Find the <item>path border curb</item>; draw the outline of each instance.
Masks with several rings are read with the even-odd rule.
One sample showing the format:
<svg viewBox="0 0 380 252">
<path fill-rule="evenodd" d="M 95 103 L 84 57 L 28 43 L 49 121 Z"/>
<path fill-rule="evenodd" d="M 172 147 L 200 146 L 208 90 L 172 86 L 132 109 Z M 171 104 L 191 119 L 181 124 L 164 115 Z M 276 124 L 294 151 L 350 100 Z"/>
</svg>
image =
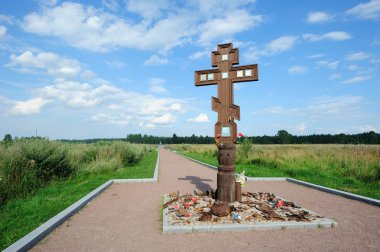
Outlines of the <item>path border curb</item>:
<svg viewBox="0 0 380 252">
<path fill-rule="evenodd" d="M 102 193 L 109 187 L 113 184 L 124 183 L 149 183 L 158 181 L 159 157 L 159 151 L 158 153 L 155 168 L 154 174 L 153 178 L 135 179 L 113 179 L 109 180 L 86 195 L 79 200 L 68 207 L 32 231 L 8 247 L 3 250 L 3 252 L 26 251 L 30 249 L 55 229 L 68 219 L 75 214 L 85 206 L 92 200 Z"/>
<path fill-rule="evenodd" d="M 291 178 L 286 178 L 286 181 L 300 185 L 311 188 L 321 191 L 340 196 L 350 199 L 360 201 L 364 203 L 365 203 L 380 207 L 380 200 L 378 200 L 371 198 L 355 194 L 350 193 L 335 189 L 318 185 L 300 180 L 295 179 Z"/>
<path fill-rule="evenodd" d="M 207 167 L 212 169 L 214 170 L 218 170 L 218 167 L 208 164 L 192 158 L 186 156 L 178 152 L 174 151 L 172 151 L 172 152 L 177 154 L 192 161 L 200 164 Z"/>
<path fill-rule="evenodd" d="M 245 176 L 248 182 L 253 181 L 285 181 L 293 183 L 314 189 L 324 192 L 344 197 L 349 199 L 358 201 L 380 207 L 380 200 L 375 199 L 355 194 L 346 192 L 339 190 L 307 182 L 300 180 L 295 179 L 288 177 L 249 177 Z M 212 169 L 216 170 L 219 169 L 215 166 L 213 166 L 186 156 L 180 153 L 176 152 L 173 152 L 183 157 L 200 164 Z"/>
</svg>

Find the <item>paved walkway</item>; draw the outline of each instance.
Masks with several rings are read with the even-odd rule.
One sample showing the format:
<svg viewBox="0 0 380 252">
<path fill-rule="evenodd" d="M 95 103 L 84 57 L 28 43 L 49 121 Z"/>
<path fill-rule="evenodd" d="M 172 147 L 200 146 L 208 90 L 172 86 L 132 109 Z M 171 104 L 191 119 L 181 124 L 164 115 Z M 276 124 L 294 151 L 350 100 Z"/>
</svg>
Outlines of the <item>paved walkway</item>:
<svg viewBox="0 0 380 252">
<path fill-rule="evenodd" d="M 192 162 L 180 156 L 160 148 L 160 166 L 158 183 L 134 184 L 117 184 L 112 186 L 69 220 L 64 223 L 36 246 L 33 251 L 190 251 L 328 251 L 380 251 L 380 208 L 356 201 L 325 193 L 287 182 L 252 182 L 243 190 L 272 192 L 327 217 L 332 218 L 338 222 L 338 228 L 329 229 L 307 229 L 240 232 L 209 233 L 173 234 L 163 234 L 159 211 L 162 194 L 174 191 L 191 192 L 195 189 L 204 190 L 216 187 L 216 172 Z"/>
</svg>

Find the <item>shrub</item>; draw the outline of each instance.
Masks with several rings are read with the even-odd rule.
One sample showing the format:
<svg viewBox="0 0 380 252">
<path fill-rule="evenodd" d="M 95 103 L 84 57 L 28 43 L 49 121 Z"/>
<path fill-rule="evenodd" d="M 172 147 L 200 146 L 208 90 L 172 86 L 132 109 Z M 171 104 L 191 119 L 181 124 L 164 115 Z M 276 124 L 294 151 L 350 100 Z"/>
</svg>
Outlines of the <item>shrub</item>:
<svg viewBox="0 0 380 252">
<path fill-rule="evenodd" d="M 143 148 L 141 148 L 141 146 L 138 147 L 128 143 L 115 142 L 114 145 L 119 151 L 120 155 L 121 156 L 123 165 L 128 166 L 132 166 L 139 162 L 142 158 L 144 154 Z"/>
<path fill-rule="evenodd" d="M 106 171 L 114 171 L 119 169 L 123 167 L 122 166 L 119 159 L 115 157 L 107 160 L 100 160 L 95 162 L 89 163 L 91 164 L 86 165 L 81 169 L 83 170 L 81 171 L 93 173 L 92 172 L 98 173 Z"/>
<path fill-rule="evenodd" d="M 124 168 L 127 166 L 132 166 L 139 162 L 147 152 L 151 151 L 153 149 L 148 145 L 144 145 L 132 144 L 127 142 L 117 141 L 111 142 L 99 142 L 95 144 L 71 144 L 69 150 L 68 156 L 70 157 L 69 162 L 78 169 L 78 171 L 94 172 L 115 170 Z"/>
<path fill-rule="evenodd" d="M 0 186 L 0 199 L 2 203 L 11 198 L 20 197 L 24 197 L 31 193 L 53 179 L 66 177 L 72 174 L 75 170 L 70 166 L 66 157 L 67 151 L 64 145 L 44 139 L 23 139 L 15 142 L 2 151 L 0 158 L 0 173 L 1 177 Z"/>
</svg>

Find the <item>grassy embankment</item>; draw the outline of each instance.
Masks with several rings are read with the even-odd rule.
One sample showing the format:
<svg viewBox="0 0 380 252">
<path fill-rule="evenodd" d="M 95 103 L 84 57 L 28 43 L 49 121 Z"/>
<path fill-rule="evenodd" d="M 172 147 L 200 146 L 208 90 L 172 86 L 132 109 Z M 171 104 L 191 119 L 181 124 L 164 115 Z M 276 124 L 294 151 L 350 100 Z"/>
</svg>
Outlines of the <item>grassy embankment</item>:
<svg viewBox="0 0 380 252">
<path fill-rule="evenodd" d="M 37 140 L 18 141 L 7 147 L 0 145 L 0 194 L 1 198 L 0 211 L 0 251 L 25 235 L 108 180 L 116 178 L 146 178 L 153 177 L 157 154 L 152 146 L 131 144 L 123 142 L 88 144 L 64 144 L 41 139 Z"/>
<path fill-rule="evenodd" d="M 380 146 L 376 145 L 253 145 L 249 146 L 237 145 L 236 158 L 236 170 L 239 174 L 244 170 L 246 175 L 252 177 L 290 177 L 317 184 L 377 199 L 380 199 Z M 171 145 L 169 147 L 178 151 L 189 157 L 217 166 L 217 149 L 215 145 Z"/>
</svg>

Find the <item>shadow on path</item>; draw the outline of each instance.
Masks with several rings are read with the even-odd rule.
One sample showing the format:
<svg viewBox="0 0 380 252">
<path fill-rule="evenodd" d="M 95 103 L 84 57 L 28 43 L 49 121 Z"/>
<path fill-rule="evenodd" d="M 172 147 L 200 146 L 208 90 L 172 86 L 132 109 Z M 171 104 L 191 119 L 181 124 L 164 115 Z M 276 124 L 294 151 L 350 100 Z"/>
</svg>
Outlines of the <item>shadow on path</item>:
<svg viewBox="0 0 380 252">
<path fill-rule="evenodd" d="M 211 186 L 208 184 L 203 182 L 210 181 L 214 181 L 211 179 L 201 179 L 200 177 L 194 176 L 187 176 L 183 178 L 178 178 L 178 180 L 186 180 L 190 181 L 190 183 L 195 185 L 197 190 L 204 192 L 207 191 L 211 191 Z"/>
</svg>

